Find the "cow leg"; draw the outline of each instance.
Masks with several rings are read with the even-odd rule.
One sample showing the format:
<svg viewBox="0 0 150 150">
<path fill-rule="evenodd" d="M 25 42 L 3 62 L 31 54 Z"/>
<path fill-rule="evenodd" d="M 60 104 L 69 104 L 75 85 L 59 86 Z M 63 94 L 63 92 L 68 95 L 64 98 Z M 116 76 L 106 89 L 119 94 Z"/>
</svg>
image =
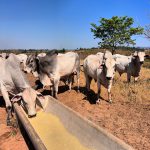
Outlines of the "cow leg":
<svg viewBox="0 0 150 150">
<path fill-rule="evenodd" d="M 101 85 L 99 81 L 97 81 L 97 89 L 98 87 L 97 98 L 96 103 L 99 104 L 100 102 L 100 95 L 101 89 Z"/>
<path fill-rule="evenodd" d="M 129 83 L 131 80 L 131 76 L 128 72 L 127 74 L 127 82 Z"/>
<path fill-rule="evenodd" d="M 74 75 L 71 76 L 72 84 L 72 86 L 75 82 L 74 77 Z"/>
<path fill-rule="evenodd" d="M 139 77 L 135 77 L 134 80 L 134 82 L 138 82 L 137 81 Z"/>
<path fill-rule="evenodd" d="M 53 88 L 54 90 L 53 85 L 50 85 L 50 93 L 51 91 L 50 95 L 53 97 L 54 95 L 53 90 L 54 92 Z"/>
<path fill-rule="evenodd" d="M 111 92 L 112 81 L 111 80 L 108 86 L 108 99 L 110 103 L 112 103 Z"/>
<path fill-rule="evenodd" d="M 12 111 L 12 105 L 10 101 L 8 93 L 4 86 L 2 84 L 1 88 L 1 92 L 5 101 L 7 114 L 7 126 L 10 126 L 11 125 Z"/>
<path fill-rule="evenodd" d="M 90 86 L 92 78 L 87 75 L 86 78 L 86 85 L 87 91 L 90 91 Z"/>
<path fill-rule="evenodd" d="M 7 118 L 6 123 L 7 121 L 7 126 L 8 126 L 12 125 L 11 121 L 12 117 L 12 106 L 7 106 L 6 109 L 7 114 Z"/>
<path fill-rule="evenodd" d="M 73 77 L 71 76 L 69 76 L 68 80 L 69 88 L 69 92 L 70 92 L 72 87 L 72 83 Z"/>
<path fill-rule="evenodd" d="M 77 73 L 77 84 L 78 88 L 77 86 L 77 92 L 79 92 L 79 88 L 80 80 L 80 73 Z"/>
<path fill-rule="evenodd" d="M 58 91 L 58 88 L 60 79 L 58 79 L 54 81 L 54 96 L 57 100 L 58 96 L 57 98 Z"/>
</svg>

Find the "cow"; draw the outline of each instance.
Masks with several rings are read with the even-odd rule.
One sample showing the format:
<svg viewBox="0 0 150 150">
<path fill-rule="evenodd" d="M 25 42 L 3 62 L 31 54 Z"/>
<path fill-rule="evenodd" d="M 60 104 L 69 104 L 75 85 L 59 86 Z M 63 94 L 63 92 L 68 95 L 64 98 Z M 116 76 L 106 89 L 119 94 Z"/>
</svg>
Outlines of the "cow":
<svg viewBox="0 0 150 150">
<path fill-rule="evenodd" d="M 96 103 L 98 104 L 100 101 L 100 97 L 101 85 L 103 85 L 106 89 L 107 87 L 108 93 L 108 99 L 110 103 L 112 102 L 111 95 L 111 88 L 113 79 L 115 72 L 115 65 L 116 61 L 115 60 L 112 56 L 112 54 L 108 51 L 106 51 L 102 56 L 101 54 L 91 55 L 87 56 L 84 61 L 83 64 L 84 73 L 86 81 L 86 87 L 89 92 L 90 88 L 90 84 L 92 79 L 95 79 L 93 80 L 97 81 L 97 89 L 98 87 L 97 98 Z"/>
<path fill-rule="evenodd" d="M 101 59 L 104 55 L 104 54 L 105 53 L 99 52 L 95 55 L 100 56 Z"/>
<path fill-rule="evenodd" d="M 6 59 L 9 57 L 9 53 L 1 53 L 0 56 L 1 58 Z"/>
<path fill-rule="evenodd" d="M 46 53 L 40 53 L 36 56 L 38 57 L 42 57 L 46 56 Z"/>
<path fill-rule="evenodd" d="M 80 67 L 80 60 L 78 54 L 73 52 L 69 52 L 65 54 L 58 54 L 57 51 L 49 51 L 45 57 L 37 57 L 34 55 L 30 56 L 28 59 L 26 64 L 30 71 L 31 70 L 33 72 L 37 72 L 40 80 L 43 85 L 45 86 L 49 85 L 53 87 L 53 93 L 52 95 L 57 99 L 58 87 L 60 80 L 67 80 L 69 84 L 69 92 L 71 89 L 71 85 L 75 74 L 77 76 L 78 90 L 79 92 L 79 85 Z"/>
<path fill-rule="evenodd" d="M 28 117 L 32 117 L 36 116 L 36 108 L 35 110 L 36 99 L 40 100 L 41 99 L 41 95 L 33 89 L 31 87 L 20 68 L 20 63 L 16 55 L 12 54 L 10 54 L 9 58 L 5 60 L 1 59 L 0 60 L 0 71 L 1 69 L 0 78 L 0 89 L 5 102 L 7 114 L 7 125 L 11 125 L 12 111 L 12 103 L 10 102 L 17 102 L 19 99 L 23 103 L 27 111 L 28 115 Z"/>
<path fill-rule="evenodd" d="M 116 60 L 116 70 L 119 72 L 120 76 L 124 73 L 127 73 L 127 82 L 130 82 L 131 80 L 131 76 L 135 77 L 134 78 L 134 81 L 137 81 L 140 74 L 141 67 L 144 61 L 145 53 L 144 51 L 135 51 L 132 55 L 128 56 L 117 54 L 113 55 L 113 56 Z"/>
<path fill-rule="evenodd" d="M 21 63 L 23 64 L 23 71 L 26 67 L 27 55 L 25 54 L 19 54 L 17 55 L 16 55 L 20 62 Z"/>
</svg>

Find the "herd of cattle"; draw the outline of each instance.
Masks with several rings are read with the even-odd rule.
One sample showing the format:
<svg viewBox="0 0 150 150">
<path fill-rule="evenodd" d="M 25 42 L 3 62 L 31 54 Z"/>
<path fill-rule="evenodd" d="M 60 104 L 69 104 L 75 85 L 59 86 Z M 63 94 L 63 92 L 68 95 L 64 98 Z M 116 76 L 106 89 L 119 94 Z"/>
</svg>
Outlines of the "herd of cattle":
<svg viewBox="0 0 150 150">
<path fill-rule="evenodd" d="M 86 81 L 86 87 L 89 92 L 90 88 L 90 84 L 93 78 L 97 83 L 98 92 L 97 93 L 97 103 L 101 102 L 100 101 L 100 97 L 101 85 L 103 85 L 108 91 L 108 98 L 109 102 L 112 102 L 111 93 L 111 88 L 114 76 L 117 70 L 121 76 L 122 72 L 127 74 L 127 80 L 129 83 L 132 75 L 137 82 L 140 73 L 141 67 L 144 61 L 145 55 L 145 51 L 136 51 L 130 56 L 126 56 L 118 54 L 112 55 L 112 53 L 108 51 L 104 53 L 99 52 L 95 55 L 90 55 L 85 58 L 82 66 L 80 63 L 80 59 L 78 54 L 74 52 L 68 52 L 64 54 L 58 54 L 57 51 L 51 51 L 47 53 L 42 53 L 38 55 L 33 54 L 28 56 L 25 54 L 20 54 L 16 55 L 12 53 L 8 54 L 4 53 L 0 54 L 0 68 L 1 72 L 0 77 L 0 89 L 3 97 L 5 101 L 7 114 L 7 125 L 11 125 L 12 111 L 12 102 L 16 102 L 20 100 L 26 109 L 29 117 L 36 116 L 36 111 L 35 107 L 36 103 L 36 99 L 44 99 L 41 93 L 37 92 L 36 90 L 31 87 L 23 72 L 29 73 L 33 73 L 34 76 L 39 79 L 43 86 L 43 88 L 46 86 L 50 86 L 51 90 L 51 95 L 57 98 L 59 82 L 62 81 L 69 86 L 69 90 L 71 90 L 71 87 L 74 82 L 76 76 L 78 91 L 79 91 L 80 68 L 83 66 L 84 73 Z M 24 65 L 21 68 L 21 62 Z"/>
</svg>

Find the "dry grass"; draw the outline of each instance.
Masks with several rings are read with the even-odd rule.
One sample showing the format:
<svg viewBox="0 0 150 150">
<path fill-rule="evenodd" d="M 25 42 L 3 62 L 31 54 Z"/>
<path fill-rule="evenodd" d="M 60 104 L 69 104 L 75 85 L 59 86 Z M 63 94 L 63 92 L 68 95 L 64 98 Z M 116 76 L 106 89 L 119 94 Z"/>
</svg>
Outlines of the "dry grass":
<svg viewBox="0 0 150 150">
<path fill-rule="evenodd" d="M 118 99 L 118 97 L 124 101 L 129 102 L 135 102 L 143 104 L 148 104 L 150 101 L 150 97 L 149 99 L 150 93 L 150 69 L 142 68 L 140 77 L 138 81 L 138 82 L 135 83 L 133 80 L 131 83 L 127 83 L 126 80 L 126 74 L 124 74 L 120 77 L 119 78 L 119 74 L 116 74 L 114 81 L 114 87 L 113 85 L 112 90 L 114 97 L 114 99 Z"/>
</svg>

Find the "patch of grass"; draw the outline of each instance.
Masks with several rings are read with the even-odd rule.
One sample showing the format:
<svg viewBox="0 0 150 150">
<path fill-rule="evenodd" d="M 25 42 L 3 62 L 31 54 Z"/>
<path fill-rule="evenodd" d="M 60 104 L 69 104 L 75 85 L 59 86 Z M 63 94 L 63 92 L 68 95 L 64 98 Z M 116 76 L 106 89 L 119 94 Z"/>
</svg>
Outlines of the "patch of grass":
<svg viewBox="0 0 150 150">
<path fill-rule="evenodd" d="M 150 97 L 149 99 L 150 91 L 150 69 L 144 68 L 142 68 L 140 77 L 138 81 L 136 82 L 132 81 L 131 83 L 127 83 L 126 74 L 123 74 L 123 76 L 119 77 L 119 74 L 116 74 L 115 78 L 115 82 L 112 88 L 113 96 L 114 94 L 114 99 L 118 99 L 121 98 L 124 102 L 127 101 L 137 103 L 145 104 L 150 102 Z"/>
</svg>

